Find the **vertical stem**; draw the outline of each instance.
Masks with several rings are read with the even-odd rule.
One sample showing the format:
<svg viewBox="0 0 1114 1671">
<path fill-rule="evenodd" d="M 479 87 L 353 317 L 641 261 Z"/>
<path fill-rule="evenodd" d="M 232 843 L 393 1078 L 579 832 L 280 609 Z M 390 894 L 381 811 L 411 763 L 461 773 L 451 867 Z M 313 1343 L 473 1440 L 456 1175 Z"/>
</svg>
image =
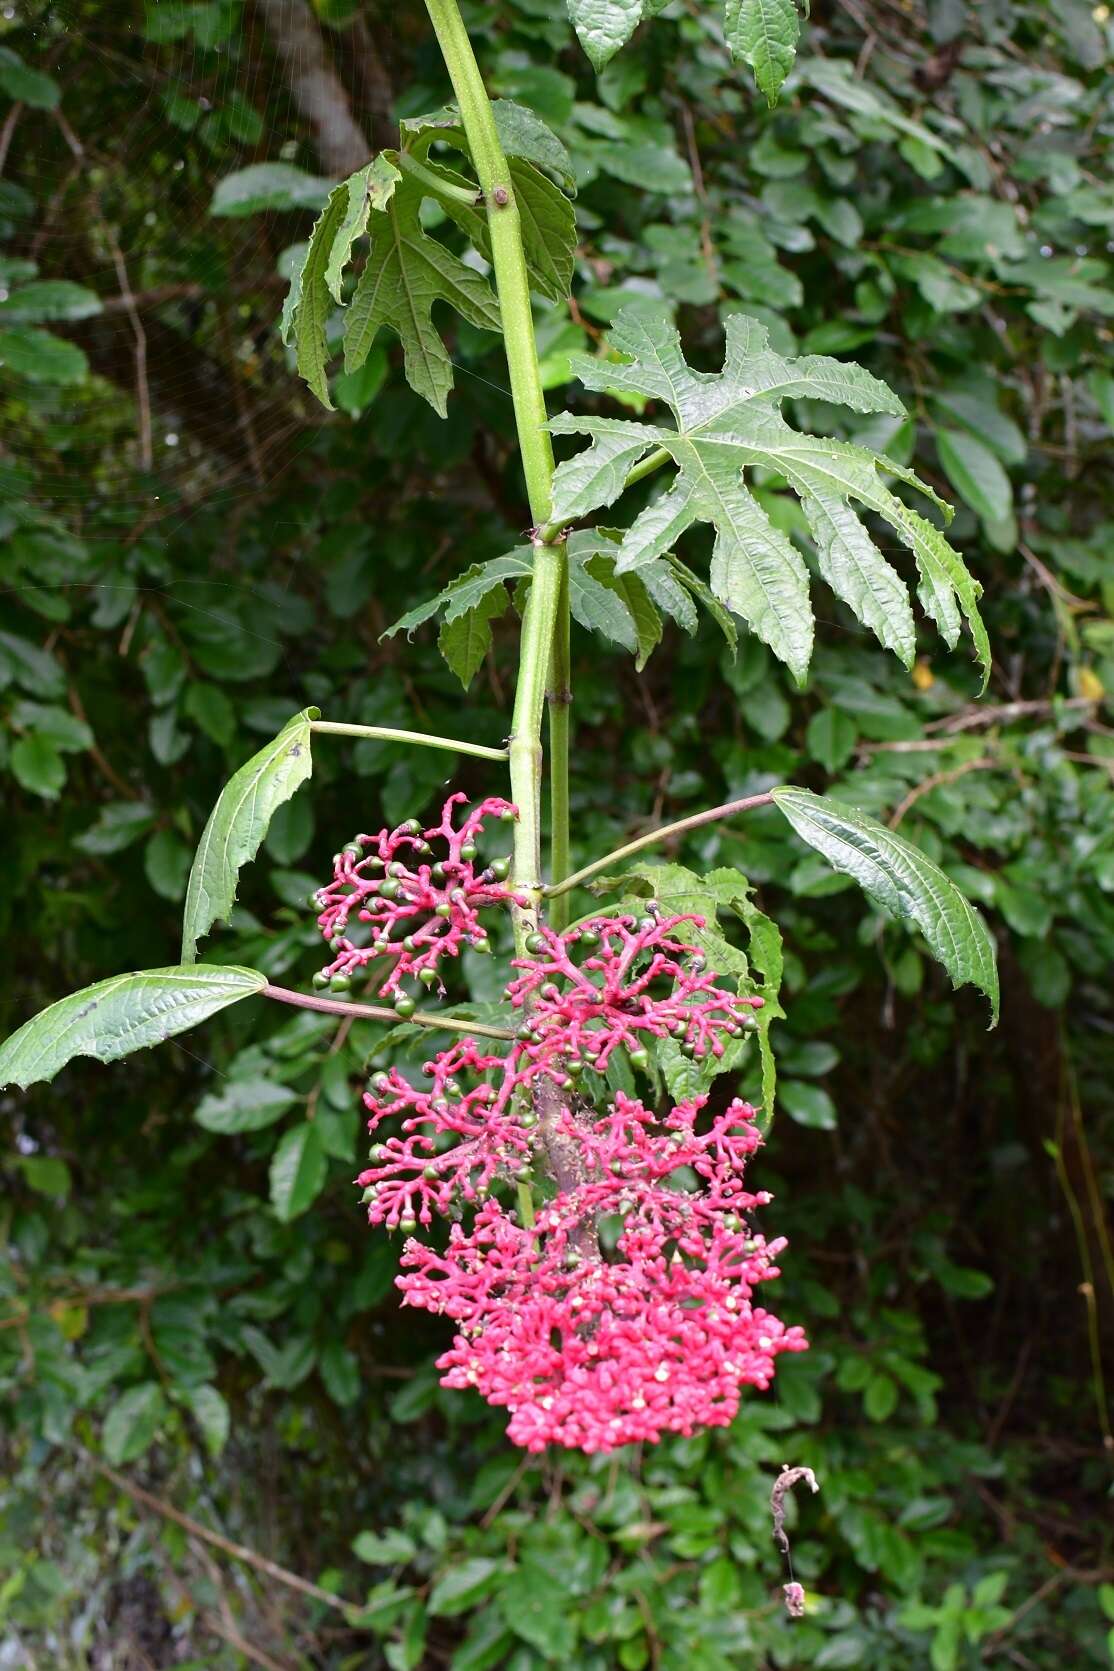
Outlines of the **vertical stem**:
<svg viewBox="0 0 1114 1671">
<path fill-rule="evenodd" d="M 455 0 L 426 0 L 426 5 L 453 86 L 485 203 L 523 471 L 534 526 L 534 573 L 522 628 L 519 671 L 509 752 L 512 795 L 519 809 L 514 856 L 514 883 L 529 903 L 516 912 L 516 939 L 521 954 L 525 938 L 537 922 L 542 883 L 540 826 L 543 758 L 541 734 L 546 684 L 552 658 L 557 690 L 566 691 L 569 683 L 567 550 L 561 529 L 550 529 L 554 461 L 538 361 L 520 217 L 510 170 L 475 56 Z M 568 701 L 554 701 L 552 722 L 553 842 L 555 874 L 566 874 L 568 862 Z"/>
<path fill-rule="evenodd" d="M 551 885 L 564 880 L 570 871 L 569 766 L 571 687 L 569 588 L 567 561 L 563 568 L 552 647 L 547 691 L 550 745 Z M 552 900 L 549 909 L 550 924 L 557 930 L 563 930 L 568 924 L 570 895 L 562 894 Z"/>
</svg>

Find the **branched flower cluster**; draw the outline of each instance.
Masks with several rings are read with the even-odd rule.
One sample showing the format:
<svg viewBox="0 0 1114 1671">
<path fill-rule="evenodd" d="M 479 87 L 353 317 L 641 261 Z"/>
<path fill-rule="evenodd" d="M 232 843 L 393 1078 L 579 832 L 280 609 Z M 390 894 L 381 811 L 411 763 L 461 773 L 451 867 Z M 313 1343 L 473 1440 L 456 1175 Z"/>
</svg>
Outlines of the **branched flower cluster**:
<svg viewBox="0 0 1114 1671">
<path fill-rule="evenodd" d="M 560 935 L 543 928 L 527 943 L 533 957 L 516 962 L 525 972 L 506 989 L 511 1002 L 528 1014 L 525 1036 L 533 1058 L 540 1063 L 566 1062 L 573 1078 L 587 1065 L 604 1072 L 615 1049 L 624 1048 L 636 1067 L 647 1065 L 646 1039 L 672 1036 L 691 1057 L 722 1056 L 728 1039 L 755 1025 L 752 1012 L 764 1006 L 761 997 L 741 996 L 717 985 L 701 951 L 676 935 L 683 925 L 704 926 L 702 918 L 652 914 L 642 917 L 598 918 Z M 587 952 L 578 964 L 576 954 Z"/>
<path fill-rule="evenodd" d="M 478 913 L 488 908 L 509 906 L 517 896 L 504 884 L 510 865 L 500 858 L 476 871 L 479 839 L 489 818 L 514 820 L 517 809 L 501 798 L 488 798 L 467 813 L 457 829 L 453 824 L 454 809 L 468 797 L 458 792 L 445 803 L 440 824 L 423 831 L 415 819 L 375 835 L 360 834 L 335 857 L 333 881 L 314 896 L 318 928 L 336 955 L 315 978 L 316 985 L 344 991 L 355 973 L 382 957 L 395 960 L 379 991 L 395 1000 L 401 1015 L 413 1012 L 413 1000 L 403 994 L 402 982 L 415 978 L 428 988 L 440 984 L 439 967 L 442 958 L 459 956 L 465 943 L 482 952 L 490 951 L 490 940 Z"/>
<path fill-rule="evenodd" d="M 609 1112 L 591 1124 L 562 1109 L 563 1136 L 581 1147 L 585 1183 L 557 1193 L 528 1228 L 493 1200 L 480 1209 L 471 1232 L 454 1224 L 445 1253 L 411 1240 L 405 1248 L 404 1303 L 452 1317 L 458 1331 L 451 1349 L 437 1361 L 448 1387 L 475 1387 L 489 1402 L 510 1410 L 509 1437 L 533 1451 L 554 1443 L 591 1452 L 732 1421 L 744 1386 L 768 1387 L 778 1353 L 805 1349 L 804 1333 L 750 1303 L 755 1285 L 779 1274 L 774 1261 L 784 1244 L 754 1234 L 743 1216 L 770 1198 L 743 1190 L 741 1160 L 759 1144 L 752 1108 L 736 1101 L 701 1133 L 695 1128 L 703 1099 L 678 1104 L 661 1124 L 641 1103 L 620 1093 Z M 611 1257 L 584 1257 L 576 1231 L 592 1219 L 619 1227 Z M 699 1175 L 703 1189 L 684 1189 L 675 1176 L 683 1166 Z"/>
<path fill-rule="evenodd" d="M 510 1412 L 509 1436 L 533 1451 L 554 1443 L 593 1452 L 732 1420 L 744 1386 L 768 1387 L 778 1353 L 804 1349 L 804 1335 L 752 1303 L 755 1286 L 777 1275 L 776 1258 L 784 1244 L 753 1233 L 748 1216 L 770 1198 L 744 1189 L 744 1164 L 760 1143 L 753 1108 L 737 1100 L 715 1115 L 697 1098 L 659 1115 L 620 1091 L 603 1111 L 591 1107 L 582 1087 L 588 1069 L 602 1074 L 618 1050 L 638 1069 L 649 1066 L 648 1042 L 669 1038 L 692 1058 L 721 1057 L 729 1041 L 751 1026 L 762 1001 L 721 987 L 691 935 L 703 922 L 647 908 L 646 916 L 599 917 L 560 934 L 544 928 L 532 935 L 506 995 L 523 1016 L 517 1036 L 498 1052 L 465 1037 L 424 1064 L 420 1087 L 394 1069 L 374 1075 L 364 1096 L 375 1143 L 359 1180 L 372 1222 L 408 1234 L 399 1284 L 406 1304 L 452 1318 L 458 1333 L 439 1363 L 445 1386 L 471 1387 Z M 453 830 L 454 796 L 439 827 L 420 836 L 411 826 L 355 844 L 338 857 L 335 883 L 321 897 L 322 931 L 342 941 L 330 976 L 397 950 L 391 986 L 484 936 L 476 912 L 512 897 L 499 876 L 472 870 L 482 819 L 506 804 L 486 801 Z M 370 947 L 356 948 L 344 932 L 353 912 L 377 929 Z M 452 1222 L 443 1251 L 412 1238 L 441 1216 Z M 443 837 L 450 856 L 431 865 L 429 840 Z M 538 1209 L 508 1204 L 524 1182 Z M 415 853 L 413 869 L 395 855 Z"/>
</svg>

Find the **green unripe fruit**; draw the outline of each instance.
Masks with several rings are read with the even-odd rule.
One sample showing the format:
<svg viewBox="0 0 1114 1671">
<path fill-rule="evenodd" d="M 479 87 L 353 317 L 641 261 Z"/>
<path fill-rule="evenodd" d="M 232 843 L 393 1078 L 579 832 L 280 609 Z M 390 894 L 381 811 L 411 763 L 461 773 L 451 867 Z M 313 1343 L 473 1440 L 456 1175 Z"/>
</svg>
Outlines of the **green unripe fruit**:
<svg viewBox="0 0 1114 1671">
<path fill-rule="evenodd" d="M 421 824 L 415 819 L 412 818 L 404 822 L 400 828 L 407 833 L 414 835 L 421 835 Z"/>
<path fill-rule="evenodd" d="M 321 908 L 321 902 L 316 893 L 308 895 L 306 901 L 307 908 L 315 912 L 320 912 Z"/>
<path fill-rule="evenodd" d="M 478 850 L 474 843 L 469 842 L 462 845 L 460 852 L 462 860 L 469 862 L 473 861 L 477 856 Z"/>
<path fill-rule="evenodd" d="M 680 1045 L 681 1054 L 688 1060 L 694 1060 L 696 1057 L 696 1048 L 692 1043 L 685 1042 Z"/>
<path fill-rule="evenodd" d="M 649 1065 L 649 1057 L 647 1052 L 643 1049 L 639 1049 L 629 1052 L 629 1060 L 632 1066 L 640 1070 L 646 1069 Z"/>
<path fill-rule="evenodd" d="M 441 902 L 435 908 L 434 914 L 443 918 L 447 918 L 451 916 L 452 912 L 451 905 L 446 902 Z"/>
<path fill-rule="evenodd" d="M 368 862 L 373 869 L 382 869 L 385 861 L 377 854 L 371 856 Z"/>
<path fill-rule="evenodd" d="M 422 840 L 415 843 L 415 851 L 422 856 L 428 855 L 433 850 L 427 841 Z"/>
<path fill-rule="evenodd" d="M 444 865 L 440 861 L 431 867 L 431 878 L 439 882 L 444 880 L 446 874 Z"/>
<path fill-rule="evenodd" d="M 492 874 L 497 880 L 504 880 L 509 874 L 511 866 L 509 860 L 501 858 L 493 861 L 489 867 Z"/>
<path fill-rule="evenodd" d="M 312 978 L 312 984 L 317 990 L 321 990 L 329 985 L 329 976 L 322 971 L 316 971 Z"/>
<path fill-rule="evenodd" d="M 350 977 L 346 974 L 342 973 L 337 973 L 330 978 L 329 983 L 330 990 L 337 992 L 341 992 L 349 990 L 351 985 Z"/>
<path fill-rule="evenodd" d="M 377 1189 L 375 1185 L 368 1185 L 362 1193 L 361 1200 L 361 1204 L 368 1204 L 376 1198 L 377 1194 Z"/>
<path fill-rule="evenodd" d="M 389 1076 L 386 1072 L 380 1071 L 372 1076 L 370 1083 L 372 1090 L 379 1094 L 385 1094 L 391 1087 L 391 1081 Z"/>
<path fill-rule="evenodd" d="M 655 929 L 657 925 L 653 917 L 645 916 L 637 920 L 637 927 L 640 933 L 646 933 Z"/>
<path fill-rule="evenodd" d="M 398 1229 L 404 1234 L 409 1235 L 414 1233 L 417 1228 L 417 1223 L 415 1219 L 408 1217 L 400 1220 L 398 1224 Z"/>
<path fill-rule="evenodd" d="M 566 1070 L 571 1079 L 577 1079 L 583 1074 L 585 1063 L 578 1058 L 573 1058 L 567 1065 Z"/>
<path fill-rule="evenodd" d="M 414 1014 L 416 1007 L 414 999 L 403 993 L 398 993 L 393 1001 L 393 1006 L 397 1014 L 405 1018 Z"/>
<path fill-rule="evenodd" d="M 400 893 L 400 885 L 398 881 L 393 879 L 388 879 L 381 884 L 379 890 L 380 896 L 389 899 L 394 899 Z"/>
<path fill-rule="evenodd" d="M 431 1181 L 436 1179 L 438 1175 L 436 1167 L 432 1165 L 427 1165 L 423 1170 L 423 1175 L 426 1179 Z"/>
<path fill-rule="evenodd" d="M 509 808 L 505 808 L 499 815 L 500 821 L 505 823 L 514 822 L 517 817 L 517 813 Z"/>
<path fill-rule="evenodd" d="M 387 868 L 387 875 L 393 877 L 398 878 L 406 875 L 406 866 L 398 861 L 393 861 Z"/>
<path fill-rule="evenodd" d="M 583 930 L 579 937 L 580 943 L 584 946 L 590 949 L 599 945 L 600 941 L 600 935 L 595 930 Z"/>
<path fill-rule="evenodd" d="M 352 842 L 345 845 L 342 849 L 342 854 L 357 859 L 362 858 L 362 848 L 358 843 Z"/>
<path fill-rule="evenodd" d="M 480 954 L 489 954 L 492 949 L 490 940 L 486 936 L 473 942 L 473 949 Z"/>
<path fill-rule="evenodd" d="M 438 977 L 436 971 L 430 967 L 419 971 L 418 979 L 429 989 L 436 983 Z"/>
<path fill-rule="evenodd" d="M 328 943 L 331 950 L 338 953 L 342 948 L 344 944 L 344 936 L 338 933 L 331 938 Z"/>
<path fill-rule="evenodd" d="M 403 946 L 406 951 L 411 952 L 415 950 L 416 943 L 413 936 L 408 935 L 403 938 Z"/>
<path fill-rule="evenodd" d="M 547 948 L 547 943 L 543 936 L 536 932 L 529 935 L 525 942 L 526 951 L 536 955 L 544 952 Z"/>
</svg>

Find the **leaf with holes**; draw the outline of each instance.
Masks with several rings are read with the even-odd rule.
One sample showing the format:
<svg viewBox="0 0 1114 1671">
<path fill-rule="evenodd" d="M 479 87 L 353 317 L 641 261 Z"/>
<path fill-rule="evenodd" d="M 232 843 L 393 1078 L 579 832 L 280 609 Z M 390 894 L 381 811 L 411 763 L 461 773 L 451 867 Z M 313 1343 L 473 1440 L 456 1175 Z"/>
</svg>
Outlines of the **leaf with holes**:
<svg viewBox="0 0 1114 1671">
<path fill-rule="evenodd" d="M 196 944 L 218 920 L 227 921 L 234 903 L 239 870 L 255 856 L 277 808 L 287 802 L 312 773 L 312 721 L 320 717 L 317 708 L 307 708 L 292 718 L 279 735 L 242 766 L 223 788 L 202 834 L 190 873 L 184 909 L 182 955 L 186 963 L 196 957 Z"/>
<path fill-rule="evenodd" d="M 883 479 L 893 475 L 942 504 L 912 472 L 864 445 L 798 433 L 781 416 L 785 398 L 822 400 L 861 412 L 905 413 L 902 404 L 887 387 L 862 368 L 821 355 L 787 358 L 771 350 L 766 327 L 742 314 L 727 320 L 724 369 L 717 374 L 695 372 L 685 361 L 676 329 L 666 320 L 622 309 L 610 338 L 630 363 L 573 355 L 573 371 L 588 388 L 603 393 L 615 390 L 663 403 L 672 410 L 675 428 L 614 418 L 561 414 L 549 426 L 557 434 L 586 434 L 592 439 L 588 451 L 559 465 L 554 482 L 554 518 L 565 521 L 613 503 L 634 463 L 661 447 L 679 468 L 674 483 L 638 516 L 618 548 L 617 573 L 628 572 L 660 559 L 692 524 L 708 521 L 717 531 L 709 575 L 712 594 L 748 624 L 803 683 L 812 650 L 813 618 L 805 560 L 752 495 L 743 474 L 750 468 L 779 474 L 800 498 L 816 543 L 818 567 L 831 588 L 907 666 L 914 660 L 913 622 L 905 588 L 871 538 L 853 506 L 869 509 L 886 521 L 912 551 L 921 575 L 920 601 L 953 647 L 965 617 L 986 676 L 990 669 L 989 643 L 976 605 L 981 589 L 938 529 L 900 500 Z"/>
<path fill-rule="evenodd" d="M 228 1006 L 263 990 L 267 976 L 249 968 L 189 964 L 118 975 L 68 995 L 29 1020 L 0 1046 L 0 1087 L 15 1083 L 21 1087 L 52 1079 L 73 1057 L 88 1056 L 107 1063 L 188 1030 Z"/>
<path fill-rule="evenodd" d="M 884 912 L 917 925 L 933 954 L 949 973 L 955 986 L 971 982 L 990 999 L 993 1026 L 998 1020 L 999 990 L 994 943 L 981 916 L 944 872 L 908 841 L 859 811 L 800 788 L 784 787 L 772 791 L 774 801 L 800 837 L 839 872 L 854 879 Z"/>
</svg>

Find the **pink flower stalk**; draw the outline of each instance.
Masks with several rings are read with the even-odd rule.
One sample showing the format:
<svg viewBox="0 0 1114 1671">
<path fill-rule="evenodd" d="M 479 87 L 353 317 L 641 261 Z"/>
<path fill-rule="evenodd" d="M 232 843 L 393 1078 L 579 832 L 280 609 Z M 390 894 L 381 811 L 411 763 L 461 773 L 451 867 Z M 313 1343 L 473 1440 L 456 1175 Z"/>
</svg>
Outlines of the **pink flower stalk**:
<svg viewBox="0 0 1114 1671">
<path fill-rule="evenodd" d="M 514 819 L 517 809 L 501 798 L 488 798 L 468 812 L 458 828 L 453 827 L 453 811 L 468 798 L 459 792 L 446 801 L 440 823 L 424 831 L 414 819 L 391 831 L 359 835 L 335 857 L 333 881 L 314 897 L 320 907 L 317 925 L 336 956 L 315 979 L 317 985 L 345 986 L 353 973 L 384 957 L 396 959 L 379 991 L 385 996 L 399 995 L 402 982 L 415 977 L 428 987 L 438 983 L 441 958 L 458 956 L 466 943 L 483 952 L 491 946 L 479 913 L 487 908 L 508 906 L 516 897 L 503 881 L 510 866 L 500 859 L 476 872 L 477 842 L 488 818 Z M 352 931 L 357 922 L 369 926 L 354 937 Z"/>
<path fill-rule="evenodd" d="M 560 935 L 544 927 L 529 941 L 532 958 L 515 961 L 524 972 L 506 990 L 513 1005 L 527 1010 L 529 1053 L 541 1065 L 560 1067 L 571 1060 L 574 1074 L 586 1063 L 603 1072 L 614 1050 L 625 1047 L 637 1065 L 645 1065 L 644 1039 L 672 1036 L 693 1058 L 722 1057 L 728 1039 L 755 1025 L 752 1012 L 764 1006 L 762 997 L 739 995 L 717 985 L 717 975 L 707 971 L 703 952 L 683 938 L 683 925 L 705 926 L 701 917 L 651 914 L 644 918 L 601 916 Z M 573 952 L 587 951 L 578 963 Z"/>
<path fill-rule="evenodd" d="M 410 1239 L 404 1252 L 403 1302 L 451 1317 L 459 1329 L 451 1349 L 438 1361 L 445 1386 L 476 1388 L 490 1403 L 510 1409 L 509 1437 L 532 1451 L 553 1443 L 592 1452 L 732 1420 L 744 1385 L 769 1386 L 778 1353 L 806 1349 L 804 1334 L 751 1303 L 754 1286 L 779 1274 L 773 1261 L 786 1243 L 755 1236 L 742 1216 L 770 1199 L 743 1189 L 742 1162 L 759 1144 L 752 1108 L 737 1101 L 697 1132 L 703 1098 L 680 1104 L 661 1122 L 639 1102 L 620 1094 L 607 1114 L 592 1123 L 565 1107 L 557 1117 L 561 1138 L 580 1149 L 582 1183 L 555 1194 L 528 1228 L 493 1200 L 480 1208 L 470 1233 L 454 1223 L 444 1254 Z M 619 1224 L 612 1256 L 582 1254 L 581 1227 L 602 1221 Z M 676 1175 L 682 1166 L 696 1173 L 704 1187 L 688 1191 Z"/>
</svg>

